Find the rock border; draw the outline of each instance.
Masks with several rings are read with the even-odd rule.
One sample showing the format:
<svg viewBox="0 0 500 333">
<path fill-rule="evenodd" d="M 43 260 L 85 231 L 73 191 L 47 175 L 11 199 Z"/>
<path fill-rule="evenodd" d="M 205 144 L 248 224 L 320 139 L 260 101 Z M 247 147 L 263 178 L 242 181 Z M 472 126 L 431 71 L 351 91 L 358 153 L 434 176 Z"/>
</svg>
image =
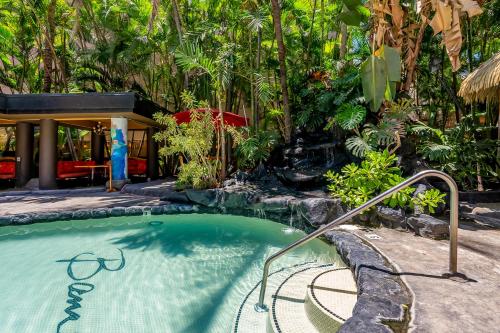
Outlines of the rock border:
<svg viewBox="0 0 500 333">
<path fill-rule="evenodd" d="M 64 210 L 60 211 L 16 214 L 0 216 L 0 226 L 21 225 L 58 221 L 75 220 L 82 220 L 94 218 L 101 218 L 127 216 L 139 216 L 149 212 L 153 215 L 176 214 L 182 214 L 202 212 L 209 212 L 201 209 L 197 205 L 179 204 L 166 204 L 164 205 L 154 205 L 134 206 L 120 207 L 94 208 L 74 210 Z"/>
<path fill-rule="evenodd" d="M 339 333 L 386 333 L 393 332 L 400 333 L 408 331 L 410 319 L 410 310 L 413 300 L 409 289 L 399 276 L 397 270 L 377 251 L 362 239 L 348 232 L 335 230 L 325 233 L 326 239 L 335 245 L 341 257 L 350 268 L 354 275 L 358 290 L 358 299 L 353 310 L 353 315 L 340 328 Z"/>
<path fill-rule="evenodd" d="M 358 300 L 353 311 L 353 316 L 346 321 L 340 328 L 339 333 L 375 333 L 406 332 L 410 321 L 410 309 L 412 301 L 408 288 L 400 278 L 394 268 L 381 254 L 358 237 L 345 231 L 330 231 L 325 234 L 326 240 L 335 246 L 344 262 L 349 266 L 355 277 L 358 289 Z M 170 203 L 163 205 L 153 205 L 69 210 L 61 211 L 0 216 L 0 226 L 13 225 L 21 225 L 66 220 L 83 220 L 87 219 L 126 216 L 138 216 L 149 212 L 153 215 L 184 214 L 195 213 L 226 213 L 214 207 L 212 208 L 189 204 L 177 204 Z M 236 215 L 245 216 L 245 214 L 233 214 Z"/>
</svg>

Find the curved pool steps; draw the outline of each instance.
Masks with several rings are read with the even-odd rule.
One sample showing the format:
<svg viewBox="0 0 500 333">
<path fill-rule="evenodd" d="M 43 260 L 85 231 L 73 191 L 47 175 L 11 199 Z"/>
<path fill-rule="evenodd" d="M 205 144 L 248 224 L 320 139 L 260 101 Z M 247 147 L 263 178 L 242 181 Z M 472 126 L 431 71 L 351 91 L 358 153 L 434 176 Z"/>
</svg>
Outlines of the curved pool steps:
<svg viewBox="0 0 500 333">
<path fill-rule="evenodd" d="M 332 332 L 332 328 L 338 329 L 345 321 L 352 316 L 352 312 L 357 300 L 357 290 L 356 283 L 349 268 L 335 268 L 333 269 L 328 269 L 316 276 L 308 287 L 305 303 L 305 310 L 309 320 L 313 323 L 318 331 L 322 333 Z"/>
<path fill-rule="evenodd" d="M 350 317 L 357 299 L 357 291 L 355 281 L 350 270 L 344 267 L 339 268 L 333 265 L 306 264 L 283 270 L 274 274 L 268 279 L 268 291 L 264 302 L 269 306 L 269 312 L 258 313 L 252 308 L 257 301 L 260 284 L 248 295 L 240 308 L 233 331 L 235 333 L 254 333 L 258 332 L 275 333 L 329 333 L 336 332 L 346 319 Z"/>
</svg>

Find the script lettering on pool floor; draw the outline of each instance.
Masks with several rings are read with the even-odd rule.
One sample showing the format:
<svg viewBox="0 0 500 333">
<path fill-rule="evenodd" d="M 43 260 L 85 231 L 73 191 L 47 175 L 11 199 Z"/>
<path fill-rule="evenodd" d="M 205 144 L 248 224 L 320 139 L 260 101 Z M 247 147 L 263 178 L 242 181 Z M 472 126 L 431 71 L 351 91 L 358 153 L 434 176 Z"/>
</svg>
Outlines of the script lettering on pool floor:
<svg viewBox="0 0 500 333">
<path fill-rule="evenodd" d="M 80 317 L 80 315 L 74 311 L 82 307 L 80 303 L 83 299 L 83 295 L 94 290 L 95 286 L 90 283 L 80 281 L 85 281 L 93 277 L 103 270 L 112 272 L 122 270 L 125 265 L 125 258 L 122 249 L 117 249 L 120 253 L 120 259 L 106 259 L 101 257 L 93 258 L 95 254 L 91 252 L 85 252 L 77 255 L 70 259 L 64 259 L 56 261 L 68 263 L 67 270 L 67 274 L 72 280 L 76 281 L 68 286 L 68 298 L 66 302 L 70 305 L 64 311 L 67 315 L 67 317 L 58 323 L 56 333 L 62 333 L 62 326 L 71 321 L 77 321 Z M 85 275 L 80 276 L 73 271 L 74 265 L 95 265 L 96 262 L 98 264 L 96 269 Z M 108 262 L 116 262 L 119 261 L 119 265 L 113 265 L 117 267 L 108 267 Z"/>
</svg>

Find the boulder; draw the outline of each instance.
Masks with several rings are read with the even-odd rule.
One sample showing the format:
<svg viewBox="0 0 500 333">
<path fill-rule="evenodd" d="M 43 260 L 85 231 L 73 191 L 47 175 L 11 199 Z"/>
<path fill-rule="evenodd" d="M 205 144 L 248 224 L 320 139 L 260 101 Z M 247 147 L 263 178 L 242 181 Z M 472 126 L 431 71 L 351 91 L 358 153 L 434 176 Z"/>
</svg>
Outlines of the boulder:
<svg viewBox="0 0 500 333">
<path fill-rule="evenodd" d="M 498 210 L 485 207 L 476 207 L 472 209 L 471 213 L 465 213 L 461 214 L 462 216 L 473 220 L 480 223 L 488 225 L 495 228 L 500 228 L 500 211 Z"/>
<path fill-rule="evenodd" d="M 160 200 L 178 203 L 189 203 L 190 201 L 185 191 L 180 192 L 176 191 L 166 191 L 160 196 Z"/>
<path fill-rule="evenodd" d="M 324 198 L 309 198 L 300 201 L 297 208 L 302 217 L 314 227 L 318 227 L 322 225 L 330 222 L 344 214 L 344 211 L 340 199 Z"/>
<path fill-rule="evenodd" d="M 125 215 L 125 208 L 123 207 L 114 207 L 110 209 L 110 216 L 115 216 L 113 217 L 121 216 Z"/>
<path fill-rule="evenodd" d="M 230 209 L 246 209 L 257 201 L 260 193 L 250 186 L 240 185 L 236 185 L 226 189 L 222 192 L 222 196 L 219 205 L 225 208 Z"/>
<path fill-rule="evenodd" d="M 55 221 L 59 220 L 59 214 L 56 212 L 42 212 L 33 215 L 33 221 L 40 222 L 46 222 Z"/>
<path fill-rule="evenodd" d="M 88 219 L 92 217 L 92 214 L 90 210 L 80 209 L 82 210 L 78 210 L 74 211 L 73 215 L 73 219 L 81 220 Z"/>
<path fill-rule="evenodd" d="M 436 239 L 445 239 L 449 237 L 449 224 L 446 222 L 425 214 L 421 214 L 419 215 L 413 215 L 408 217 L 406 221 L 407 225 L 418 235 L 429 238 Z"/>
<path fill-rule="evenodd" d="M 143 207 L 139 206 L 131 206 L 125 208 L 125 215 L 132 216 L 142 215 L 143 213 Z"/>
<path fill-rule="evenodd" d="M 377 209 L 371 208 L 353 217 L 352 219 L 354 222 L 364 226 L 369 227 L 375 228 L 380 226 L 378 219 Z"/>
<path fill-rule="evenodd" d="M 109 216 L 110 212 L 110 210 L 106 208 L 99 208 L 97 209 L 93 209 L 91 212 L 92 218 L 105 218 Z"/>
<path fill-rule="evenodd" d="M 209 207 L 217 207 L 219 202 L 220 195 L 219 194 L 219 189 L 213 189 L 199 190 L 187 189 L 185 192 L 189 200 L 194 203 Z"/>
<path fill-rule="evenodd" d="M 401 229 L 399 228 L 405 229 L 407 228 L 406 223 L 405 213 L 403 209 L 399 208 L 400 209 L 394 209 L 389 207 L 383 206 L 377 206 L 377 215 L 378 219 L 385 227 L 395 229 Z"/>
<path fill-rule="evenodd" d="M 258 210 L 260 209 L 266 211 L 275 211 L 282 212 L 290 210 L 290 204 L 297 199 L 294 196 L 284 195 L 283 196 L 265 197 L 261 197 L 252 207 L 253 209 Z"/>
</svg>

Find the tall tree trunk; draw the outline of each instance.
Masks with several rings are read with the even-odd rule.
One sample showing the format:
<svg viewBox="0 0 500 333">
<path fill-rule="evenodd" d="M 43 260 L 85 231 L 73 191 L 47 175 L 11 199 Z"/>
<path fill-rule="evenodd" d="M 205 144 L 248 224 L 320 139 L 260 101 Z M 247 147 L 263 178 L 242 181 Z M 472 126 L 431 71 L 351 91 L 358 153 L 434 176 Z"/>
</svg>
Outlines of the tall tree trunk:
<svg viewBox="0 0 500 333">
<path fill-rule="evenodd" d="M 454 99 L 455 111 L 455 117 L 457 125 L 459 122 L 460 124 L 461 105 L 458 103 L 456 102 L 458 101 L 457 96 L 457 81 L 456 72 L 453 72 L 452 70 L 452 86 Z"/>
<path fill-rule="evenodd" d="M 222 102 L 220 96 L 218 96 L 219 118 L 219 124 L 220 142 L 219 140 L 220 146 L 220 150 L 221 154 L 220 156 L 221 164 L 220 181 L 220 185 L 223 186 L 223 183 L 226 177 L 226 142 L 225 138 L 224 119 L 223 115 Z"/>
<path fill-rule="evenodd" d="M 179 11 L 179 7 L 177 1 L 178 0 L 172 0 L 172 8 L 174 21 L 178 35 L 180 45 L 183 45 L 183 32 L 180 14 Z M 189 85 L 189 76 L 187 72 L 185 72 L 184 75 L 184 89 L 188 89 Z"/>
<path fill-rule="evenodd" d="M 311 54 L 310 52 L 314 30 L 315 16 L 317 4 L 317 0 L 314 0 L 313 5 L 313 10 L 312 14 L 311 25 L 308 38 L 307 53 L 307 69 L 309 70 L 311 63 Z"/>
<path fill-rule="evenodd" d="M 321 0 L 320 4 L 321 10 L 321 23 L 320 21 L 321 29 L 321 49 L 319 62 L 321 67 L 323 64 L 324 46 L 324 10 L 325 12 L 324 4 L 324 0 Z"/>
<path fill-rule="evenodd" d="M 257 31 L 257 44 L 256 65 L 256 70 L 259 74 L 260 73 L 260 69 L 262 40 L 262 29 L 259 27 Z M 260 119 L 260 101 L 256 93 L 255 92 L 255 88 L 257 87 L 253 87 L 254 97 L 255 98 L 254 105 L 255 112 L 254 115 L 254 122 L 255 130 L 258 131 Z"/>
<path fill-rule="evenodd" d="M 286 66 L 286 53 L 282 34 L 282 30 L 280 12 L 280 8 L 278 0 L 271 0 L 272 8 L 272 13 L 274 25 L 275 34 L 278 48 L 278 53 L 280 73 L 280 83 L 282 91 L 283 100 L 284 122 L 284 135 L 285 143 L 290 143 L 291 139 L 291 135 L 292 127 L 290 111 L 289 106 L 289 99 L 287 83 Z"/>
<path fill-rule="evenodd" d="M 341 34 L 341 40 L 340 47 L 339 60 L 345 59 L 344 58 L 345 56 L 347 52 L 347 51 L 348 29 L 346 24 L 342 22 L 340 26 Z"/>
<path fill-rule="evenodd" d="M 47 23 L 44 40 L 43 59 L 44 76 L 42 92 L 51 92 L 52 81 L 53 63 L 52 50 L 54 41 L 55 31 L 55 21 L 56 0 L 51 0 L 48 6 L 47 11 Z"/>
</svg>

